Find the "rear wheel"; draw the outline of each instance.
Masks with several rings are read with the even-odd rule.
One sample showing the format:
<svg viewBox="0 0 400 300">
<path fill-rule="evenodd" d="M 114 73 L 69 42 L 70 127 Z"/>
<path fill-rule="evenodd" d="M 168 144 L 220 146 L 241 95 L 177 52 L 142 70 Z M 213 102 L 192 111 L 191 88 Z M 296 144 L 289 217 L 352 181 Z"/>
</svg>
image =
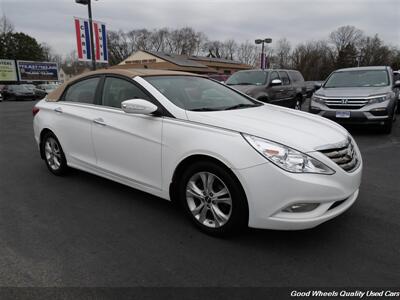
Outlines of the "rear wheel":
<svg viewBox="0 0 400 300">
<path fill-rule="evenodd" d="M 179 197 L 181 203 L 186 214 L 195 225 L 203 231 L 209 234 L 219 236 L 229 235 L 243 228 L 247 225 L 248 213 L 247 203 L 245 195 L 237 179 L 228 171 L 219 165 L 212 162 L 197 162 L 190 166 L 182 175 L 178 183 Z"/>
<path fill-rule="evenodd" d="M 42 140 L 42 144 L 44 156 L 45 161 L 48 168 L 53 174 L 57 175 L 61 175 L 65 174 L 68 168 L 67 165 L 64 153 L 60 144 L 58 140 L 54 134 L 49 132 L 44 135 Z"/>
</svg>

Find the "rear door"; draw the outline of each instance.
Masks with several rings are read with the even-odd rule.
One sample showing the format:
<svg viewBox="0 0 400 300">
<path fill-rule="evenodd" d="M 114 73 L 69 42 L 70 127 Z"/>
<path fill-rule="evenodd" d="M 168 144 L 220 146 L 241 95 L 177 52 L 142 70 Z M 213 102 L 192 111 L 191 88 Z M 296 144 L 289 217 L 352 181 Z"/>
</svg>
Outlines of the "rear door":
<svg viewBox="0 0 400 300">
<path fill-rule="evenodd" d="M 88 164 L 94 166 L 96 161 L 91 138 L 91 126 L 95 115 L 96 107 L 96 98 L 100 81 L 100 77 L 94 76 L 95 77 L 86 78 L 75 83 L 68 87 L 60 101 L 56 102 L 48 102 L 53 114 L 52 129 L 58 138 L 65 153 L 68 163 L 76 166 Z"/>
<path fill-rule="evenodd" d="M 286 71 L 279 71 L 279 75 L 281 79 L 282 83 L 282 96 L 281 100 L 280 105 L 288 107 L 294 107 L 296 94 L 294 89 L 291 83 L 291 81 Z"/>
<path fill-rule="evenodd" d="M 143 99 L 152 101 L 150 95 L 136 83 L 129 79 L 125 78 L 110 76 L 105 77 L 102 95 L 102 106 L 96 113 L 92 127 L 92 135 L 97 161 L 97 166 L 111 174 L 115 174 L 132 182 L 152 188 L 157 189 L 161 189 L 161 154 L 162 118 L 150 115 L 128 114 L 121 109 L 121 102 L 131 99 Z"/>
</svg>

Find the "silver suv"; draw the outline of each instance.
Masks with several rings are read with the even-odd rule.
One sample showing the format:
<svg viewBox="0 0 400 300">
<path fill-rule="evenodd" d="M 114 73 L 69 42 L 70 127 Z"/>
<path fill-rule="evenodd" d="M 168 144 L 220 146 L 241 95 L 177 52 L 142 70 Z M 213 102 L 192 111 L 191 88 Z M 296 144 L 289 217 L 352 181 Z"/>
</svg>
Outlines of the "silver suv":
<svg viewBox="0 0 400 300">
<path fill-rule="evenodd" d="M 384 133 L 391 133 L 392 125 L 396 118 L 396 110 L 398 103 L 400 85 L 400 81 L 394 81 L 393 72 L 390 67 L 384 66 L 377 66 L 375 67 L 364 67 L 340 69 L 333 72 L 321 87 L 313 95 L 310 102 L 310 112 L 323 116 L 336 121 L 342 124 L 376 124 L 382 127 Z"/>
</svg>

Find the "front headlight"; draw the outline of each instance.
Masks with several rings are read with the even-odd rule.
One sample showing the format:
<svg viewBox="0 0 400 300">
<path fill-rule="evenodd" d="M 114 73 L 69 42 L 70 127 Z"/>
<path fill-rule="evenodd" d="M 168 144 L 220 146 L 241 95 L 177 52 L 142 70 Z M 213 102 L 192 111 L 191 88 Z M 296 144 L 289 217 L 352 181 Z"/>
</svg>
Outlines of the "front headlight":
<svg viewBox="0 0 400 300">
<path fill-rule="evenodd" d="M 318 103 L 324 104 L 325 100 L 324 102 L 324 99 L 318 96 L 314 95 L 312 95 L 311 100 L 312 101 L 314 101 Z"/>
<path fill-rule="evenodd" d="M 391 96 L 391 94 L 383 94 L 385 95 L 380 95 L 370 99 L 369 102 L 369 104 L 374 104 L 383 102 L 387 100 L 390 100 Z"/>
<path fill-rule="evenodd" d="M 327 166 L 318 160 L 294 149 L 268 140 L 246 134 L 242 134 L 243 136 L 250 145 L 262 155 L 277 166 L 289 172 L 296 173 L 314 173 L 330 175 L 334 174 L 335 172 Z"/>
</svg>

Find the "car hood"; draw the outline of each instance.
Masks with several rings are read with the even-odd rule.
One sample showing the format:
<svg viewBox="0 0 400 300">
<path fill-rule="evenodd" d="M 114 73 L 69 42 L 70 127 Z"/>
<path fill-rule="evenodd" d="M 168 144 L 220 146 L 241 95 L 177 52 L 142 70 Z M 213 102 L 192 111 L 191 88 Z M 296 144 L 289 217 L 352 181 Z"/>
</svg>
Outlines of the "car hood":
<svg viewBox="0 0 400 300">
<path fill-rule="evenodd" d="M 187 111 L 188 120 L 200 123 L 215 126 L 264 138 L 283 144 L 304 152 L 311 152 L 321 147 L 338 143 L 345 141 L 348 136 L 348 132 L 342 127 L 336 123 L 322 117 L 308 113 L 294 110 L 273 105 L 266 104 L 259 107 L 224 111 L 206 112 L 199 112 Z"/>
<path fill-rule="evenodd" d="M 315 94 L 316 96 L 335 97 L 366 97 L 374 95 L 389 93 L 388 87 L 358 87 L 356 88 L 322 88 L 318 90 Z"/>
<path fill-rule="evenodd" d="M 230 87 L 242 92 L 243 93 L 247 94 L 251 93 L 252 89 L 253 91 L 255 87 L 258 87 L 255 85 L 227 85 Z"/>
</svg>

